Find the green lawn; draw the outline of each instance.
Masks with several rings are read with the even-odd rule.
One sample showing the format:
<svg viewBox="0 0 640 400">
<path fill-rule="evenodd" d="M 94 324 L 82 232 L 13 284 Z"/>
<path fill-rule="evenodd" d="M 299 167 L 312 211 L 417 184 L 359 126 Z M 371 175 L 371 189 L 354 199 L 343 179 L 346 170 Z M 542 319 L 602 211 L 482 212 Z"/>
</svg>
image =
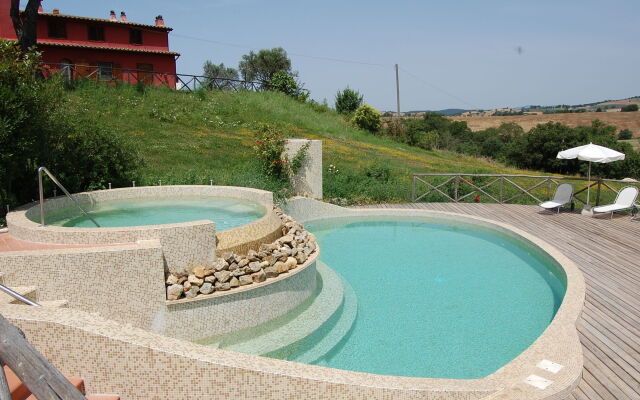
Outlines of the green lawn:
<svg viewBox="0 0 640 400">
<path fill-rule="evenodd" d="M 277 93 L 229 92 L 208 92 L 188 93 L 156 89 L 141 94 L 132 87 L 111 87 L 86 84 L 70 92 L 69 110 L 80 118 L 96 119 L 115 132 L 123 133 L 137 145 L 145 161 L 145 166 L 140 172 L 137 184 L 156 184 L 160 180 L 165 184 L 209 184 L 245 186 L 276 190 L 274 185 L 263 178 L 254 161 L 251 147 L 254 142 L 254 133 L 259 123 L 270 123 L 276 125 L 289 137 L 319 139 L 323 141 L 325 199 L 342 198 L 348 203 L 397 202 L 410 201 L 411 172 L 526 173 L 492 161 L 444 151 L 425 151 L 356 129 L 334 112 L 317 112 L 310 106 Z M 338 173 L 328 173 L 329 164 L 337 166 Z"/>
</svg>

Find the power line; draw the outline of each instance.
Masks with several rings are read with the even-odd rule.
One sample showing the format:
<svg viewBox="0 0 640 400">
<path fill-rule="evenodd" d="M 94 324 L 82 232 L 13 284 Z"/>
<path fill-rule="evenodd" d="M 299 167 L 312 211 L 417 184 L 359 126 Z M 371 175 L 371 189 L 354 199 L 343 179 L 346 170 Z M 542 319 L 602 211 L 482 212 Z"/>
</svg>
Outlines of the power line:
<svg viewBox="0 0 640 400">
<path fill-rule="evenodd" d="M 337 58 L 330 57 L 307 55 L 309 54 L 292 53 L 287 51 L 288 56 L 289 55 L 306 58 L 337 62 L 343 63 L 363 65 L 381 67 L 391 67 L 391 64 L 383 64 L 359 61 L 355 60 L 349 60 Z M 219 41 L 178 34 L 173 33 L 172 36 L 186 39 L 193 40 L 215 44 L 231 47 L 239 48 L 247 50 L 256 50 L 256 48 L 254 47 L 238 44 Z"/>
<path fill-rule="evenodd" d="M 419 82 L 446 95 L 455 99 L 473 108 L 477 108 L 472 104 L 457 96 L 439 87 L 424 80 L 420 77 L 401 67 L 399 68 L 406 73 L 411 76 Z"/>
<path fill-rule="evenodd" d="M 350 60 L 332 57 L 318 56 L 296 53 L 287 52 L 289 55 L 298 57 L 349 64 L 372 66 L 386 68 L 397 68 L 396 66 L 389 64 L 376 63 L 354 60 Z M 401 67 L 398 67 L 404 72 L 411 76 L 419 82 L 456 100 L 473 108 L 477 108 L 475 106 L 460 97 L 449 92 L 425 80 L 419 76 Z M 199 41 L 224 46 L 244 49 L 245 50 L 257 50 L 257 48 L 251 46 L 203 38 L 173 33 L 172 36 L 185 39 Z"/>
</svg>

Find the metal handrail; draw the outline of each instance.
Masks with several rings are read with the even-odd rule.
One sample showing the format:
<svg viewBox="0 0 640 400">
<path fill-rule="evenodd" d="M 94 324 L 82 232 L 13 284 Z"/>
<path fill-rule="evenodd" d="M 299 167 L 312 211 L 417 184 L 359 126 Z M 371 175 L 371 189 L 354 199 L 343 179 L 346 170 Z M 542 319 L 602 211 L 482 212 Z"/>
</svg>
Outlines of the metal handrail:
<svg viewBox="0 0 640 400">
<path fill-rule="evenodd" d="M 53 175 L 46 167 L 40 167 L 38 170 L 39 194 L 40 208 L 40 214 L 41 226 L 45 226 L 44 196 L 42 174 L 43 172 L 47 174 L 52 181 L 63 191 L 66 196 L 74 202 L 77 207 L 81 210 L 84 215 L 88 218 L 98 227 L 100 226 L 80 205 L 77 200 L 73 197 L 71 195 L 67 190 Z"/>
<path fill-rule="evenodd" d="M 28 305 L 33 306 L 39 307 L 41 305 L 25 297 L 11 289 L 1 284 L 0 285 L 0 291 L 5 293 L 14 298 Z"/>
</svg>

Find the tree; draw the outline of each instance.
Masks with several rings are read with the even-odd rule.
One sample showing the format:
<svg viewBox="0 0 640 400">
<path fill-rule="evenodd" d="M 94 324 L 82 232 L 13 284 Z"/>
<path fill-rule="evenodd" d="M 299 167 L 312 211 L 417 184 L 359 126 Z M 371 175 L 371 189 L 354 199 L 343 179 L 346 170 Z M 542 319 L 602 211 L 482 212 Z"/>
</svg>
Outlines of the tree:
<svg viewBox="0 0 640 400">
<path fill-rule="evenodd" d="M 306 101 L 309 96 L 308 90 L 304 89 L 302 84 L 297 81 L 291 74 L 283 70 L 275 73 L 272 77 L 268 84 L 269 90 L 281 92 L 298 100 Z"/>
<path fill-rule="evenodd" d="M 243 55 L 239 65 L 239 71 L 244 80 L 249 81 L 259 81 L 263 86 L 267 86 L 274 74 L 280 71 L 285 71 L 293 76 L 297 75 L 291 71 L 291 61 L 283 48 L 278 47 L 270 49 L 263 49 L 256 53 L 252 51 L 248 54 Z"/>
<path fill-rule="evenodd" d="M 633 133 L 628 129 L 624 129 L 619 132 L 618 137 L 619 140 L 628 140 L 633 138 Z"/>
<path fill-rule="evenodd" d="M 349 114 L 355 112 L 363 103 L 363 96 L 358 91 L 350 89 L 349 86 L 343 90 L 336 93 L 335 100 L 335 108 L 338 113 L 345 114 Z"/>
<path fill-rule="evenodd" d="M 375 133 L 379 131 L 381 126 L 381 120 L 380 113 L 376 109 L 371 106 L 367 104 L 363 104 L 356 110 L 353 117 L 353 121 L 356 126 L 362 129 L 366 130 L 370 132 Z"/>
<path fill-rule="evenodd" d="M 207 80 L 207 83 L 210 87 L 220 89 L 228 89 L 232 87 L 232 83 L 228 80 L 237 80 L 239 77 L 238 71 L 234 68 L 230 67 L 225 67 L 223 62 L 218 65 L 210 61 L 206 61 L 203 67 L 204 72 L 203 73 Z"/>
<path fill-rule="evenodd" d="M 22 52 L 25 53 L 31 48 L 35 46 L 37 42 L 37 23 L 38 11 L 41 0 L 29 0 L 24 12 L 20 14 L 20 0 L 11 0 L 10 9 L 10 15 L 14 29 L 20 45 Z"/>
<path fill-rule="evenodd" d="M 622 112 L 634 112 L 639 110 L 639 108 L 638 104 L 630 104 L 623 106 L 621 109 Z"/>
</svg>

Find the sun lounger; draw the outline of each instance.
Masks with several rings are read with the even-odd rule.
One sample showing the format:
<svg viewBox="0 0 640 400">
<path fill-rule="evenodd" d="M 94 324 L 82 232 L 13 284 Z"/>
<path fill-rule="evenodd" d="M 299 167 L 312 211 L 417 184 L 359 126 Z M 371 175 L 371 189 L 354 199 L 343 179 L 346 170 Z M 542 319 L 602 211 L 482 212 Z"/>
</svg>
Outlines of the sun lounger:
<svg viewBox="0 0 640 400">
<path fill-rule="evenodd" d="M 622 189 L 618 194 L 614 202 L 614 203 L 606 205 L 593 208 L 594 213 L 605 213 L 610 212 L 612 218 L 614 212 L 619 211 L 631 209 L 635 208 L 635 203 L 639 193 L 639 189 L 637 187 L 629 186 Z"/>
<path fill-rule="evenodd" d="M 559 213 L 562 206 L 571 202 L 573 194 L 573 184 L 565 183 L 558 186 L 553 199 L 549 201 L 541 203 L 540 207 L 551 210 L 557 208 L 557 212 Z"/>
</svg>

